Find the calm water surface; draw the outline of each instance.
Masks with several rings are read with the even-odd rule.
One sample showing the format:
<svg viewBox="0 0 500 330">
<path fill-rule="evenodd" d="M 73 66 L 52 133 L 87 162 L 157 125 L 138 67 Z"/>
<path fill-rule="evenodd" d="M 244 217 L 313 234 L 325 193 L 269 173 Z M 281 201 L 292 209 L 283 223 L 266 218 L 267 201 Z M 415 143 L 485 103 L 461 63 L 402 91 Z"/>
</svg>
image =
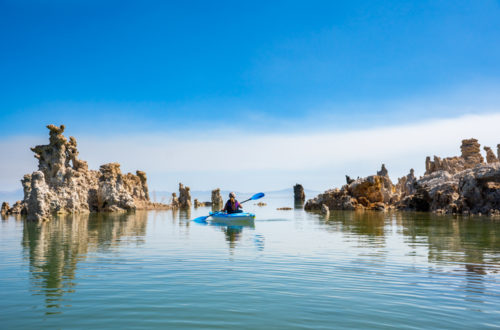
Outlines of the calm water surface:
<svg viewBox="0 0 500 330">
<path fill-rule="evenodd" d="M 267 198 L 268 206 L 260 208 L 247 202 L 246 209 L 257 213 L 257 220 L 248 226 L 232 227 L 196 224 L 187 220 L 208 213 L 208 207 L 189 212 L 154 211 L 131 214 L 58 217 L 44 224 L 29 223 L 12 217 L 0 221 L 0 329 L 29 328 L 258 328 L 273 329 L 314 328 L 491 328 L 500 327 L 500 222 L 485 218 L 457 218 L 414 213 L 334 212 L 328 218 L 296 209 L 289 211 L 276 211 L 277 206 L 293 206 L 289 198 Z"/>
</svg>

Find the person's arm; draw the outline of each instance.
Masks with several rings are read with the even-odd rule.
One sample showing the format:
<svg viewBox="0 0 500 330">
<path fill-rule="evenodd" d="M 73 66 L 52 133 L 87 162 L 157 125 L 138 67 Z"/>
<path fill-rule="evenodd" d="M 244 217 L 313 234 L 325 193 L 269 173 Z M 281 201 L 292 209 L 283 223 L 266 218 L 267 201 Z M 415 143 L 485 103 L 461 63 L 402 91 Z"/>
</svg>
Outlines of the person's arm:
<svg viewBox="0 0 500 330">
<path fill-rule="evenodd" d="M 242 209 L 242 207 L 241 203 L 237 202 L 237 205 L 238 209 Z"/>
<path fill-rule="evenodd" d="M 224 207 L 221 211 L 222 212 L 227 212 L 228 207 L 228 203 L 226 203 Z"/>
</svg>

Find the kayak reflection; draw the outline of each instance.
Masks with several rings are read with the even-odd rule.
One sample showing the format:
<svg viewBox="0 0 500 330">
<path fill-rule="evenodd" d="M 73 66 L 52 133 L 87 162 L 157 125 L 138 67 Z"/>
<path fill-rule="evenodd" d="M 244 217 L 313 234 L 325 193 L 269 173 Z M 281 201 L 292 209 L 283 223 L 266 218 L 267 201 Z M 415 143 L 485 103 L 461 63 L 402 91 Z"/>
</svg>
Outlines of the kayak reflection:
<svg viewBox="0 0 500 330">
<path fill-rule="evenodd" d="M 213 220 L 206 223 L 205 225 L 216 227 L 224 233 L 226 241 L 229 243 L 229 247 L 232 249 L 236 247 L 236 243 L 241 239 L 243 230 L 244 228 L 249 229 L 255 229 L 255 223 L 253 219 L 248 219 L 246 220 L 239 220 L 238 224 L 234 224 L 234 220 L 230 222 L 232 223 L 228 223 L 221 220 Z"/>
</svg>

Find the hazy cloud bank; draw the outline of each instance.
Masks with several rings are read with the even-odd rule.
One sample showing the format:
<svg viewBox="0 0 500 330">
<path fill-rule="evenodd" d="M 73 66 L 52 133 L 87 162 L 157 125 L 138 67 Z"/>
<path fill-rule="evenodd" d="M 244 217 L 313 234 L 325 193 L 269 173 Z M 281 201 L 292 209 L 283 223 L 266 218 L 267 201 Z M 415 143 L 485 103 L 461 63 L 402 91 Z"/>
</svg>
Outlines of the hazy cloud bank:
<svg viewBox="0 0 500 330">
<path fill-rule="evenodd" d="M 122 134 L 104 138 L 99 136 L 77 136 L 81 158 L 89 161 L 90 168 L 96 168 L 103 163 L 115 161 L 121 163 L 124 171 L 144 170 L 148 173 L 151 189 L 175 190 L 178 182 L 182 181 L 198 190 L 210 189 L 217 186 L 226 189 L 244 191 L 280 189 L 299 181 L 310 189 L 321 190 L 344 183 L 344 175 L 361 176 L 372 174 L 379 168 L 381 163 L 385 163 L 392 178 L 406 174 L 412 166 L 420 176 L 423 172 L 425 155 L 451 156 L 460 154 L 460 141 L 465 138 L 477 137 L 482 146 L 487 145 L 495 149 L 500 140 L 499 128 L 500 113 L 479 115 L 469 115 L 451 119 L 439 120 L 402 125 L 338 132 L 325 132 L 297 134 L 255 134 L 219 131 L 205 132 L 201 134 L 187 131 L 180 137 L 167 134 L 144 134 L 132 135 Z M 23 174 L 33 172 L 37 163 L 28 147 L 47 142 L 39 137 L 13 137 L 0 140 L 0 152 L 6 156 L 0 163 L 0 190 L 14 190 L 20 187 L 19 180 Z M 65 134 L 71 135 L 71 126 Z"/>
</svg>

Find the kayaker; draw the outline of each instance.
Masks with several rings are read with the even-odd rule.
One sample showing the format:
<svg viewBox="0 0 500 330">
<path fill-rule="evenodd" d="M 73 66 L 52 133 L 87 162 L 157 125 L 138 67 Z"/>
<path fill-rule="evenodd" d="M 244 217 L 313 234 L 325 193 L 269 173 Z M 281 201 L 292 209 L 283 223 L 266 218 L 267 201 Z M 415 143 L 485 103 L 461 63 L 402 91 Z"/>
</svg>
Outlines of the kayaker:
<svg viewBox="0 0 500 330">
<path fill-rule="evenodd" d="M 241 213 L 242 211 L 242 205 L 236 200 L 236 196 L 234 192 L 231 192 L 229 195 L 229 199 L 226 203 L 224 208 L 222 211 L 230 214 L 233 213 Z"/>
</svg>

